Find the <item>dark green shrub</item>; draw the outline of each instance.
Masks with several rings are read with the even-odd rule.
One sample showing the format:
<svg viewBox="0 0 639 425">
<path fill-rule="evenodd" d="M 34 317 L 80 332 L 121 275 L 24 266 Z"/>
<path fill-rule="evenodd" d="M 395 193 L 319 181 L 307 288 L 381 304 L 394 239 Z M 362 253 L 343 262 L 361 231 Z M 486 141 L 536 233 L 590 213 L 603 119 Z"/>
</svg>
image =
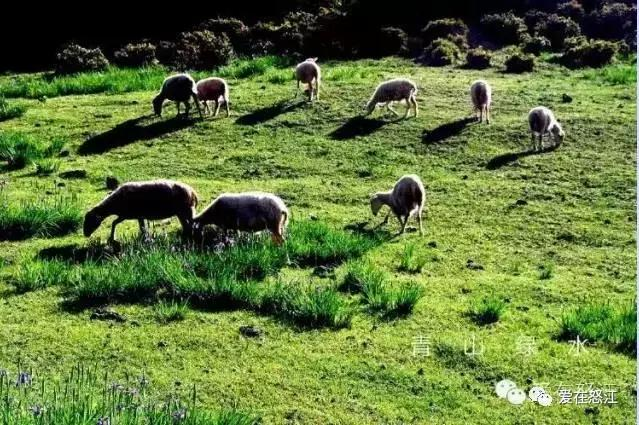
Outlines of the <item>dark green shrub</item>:
<svg viewBox="0 0 639 425">
<path fill-rule="evenodd" d="M 529 72 L 533 71 L 535 63 L 535 59 L 533 55 L 522 53 L 524 52 L 516 52 L 507 58 L 505 64 L 506 68 L 506 72 L 511 73 L 518 73 Z"/>
<path fill-rule="evenodd" d="M 89 71 L 100 71 L 104 70 L 108 67 L 109 63 L 107 59 L 99 48 L 88 49 L 73 43 L 65 46 L 56 54 L 56 72 L 60 74 L 66 74 Z"/>
<path fill-rule="evenodd" d="M 216 34 L 209 31 L 194 31 L 180 34 L 179 38 L 176 44 L 176 65 L 183 69 L 187 68 L 198 69 L 210 69 L 227 64 L 234 57 L 234 51 L 229 39 L 224 33 Z"/>
<path fill-rule="evenodd" d="M 499 321 L 505 309 L 506 305 L 502 299 L 493 296 L 474 302 L 469 314 L 473 321 L 479 325 L 487 325 Z"/>
<path fill-rule="evenodd" d="M 209 31 L 215 34 L 224 33 L 229 37 L 235 51 L 244 53 L 248 51 L 250 31 L 249 27 L 240 20 L 235 18 L 212 18 L 200 23 L 196 28 L 197 30 L 204 31 Z"/>
<path fill-rule="evenodd" d="M 523 42 L 521 47 L 523 52 L 532 54 L 536 56 L 540 55 L 542 51 L 548 50 L 551 45 L 550 41 L 546 38 L 541 36 L 532 36 L 534 37 L 529 37 Z"/>
<path fill-rule="evenodd" d="M 568 38 L 579 36 L 581 32 L 578 24 L 569 18 L 563 17 L 556 14 L 550 14 L 548 18 L 538 23 L 536 27 L 536 31 L 539 35 L 547 38 L 551 42 L 551 47 L 555 50 L 563 49 L 565 40 Z"/>
<path fill-rule="evenodd" d="M 250 29 L 250 53 L 256 56 L 273 54 L 277 53 L 277 48 L 275 42 L 279 37 L 279 27 L 270 22 L 258 22 Z"/>
<path fill-rule="evenodd" d="M 402 29 L 393 27 L 385 27 L 380 30 L 377 49 L 378 55 L 381 56 L 406 55 L 408 48 L 408 36 Z"/>
<path fill-rule="evenodd" d="M 461 19 L 451 18 L 445 18 L 447 19 L 442 19 L 431 21 L 422 29 L 421 33 L 424 44 L 426 45 L 439 38 L 446 38 L 455 35 L 460 35 L 466 38 L 469 31 L 467 26 Z"/>
<path fill-rule="evenodd" d="M 582 21 L 585 15 L 585 11 L 582 4 L 576 0 L 570 0 L 563 3 L 557 4 L 557 14 L 569 18 L 578 23 Z"/>
<path fill-rule="evenodd" d="M 441 66 L 453 64 L 461 57 L 461 52 L 457 45 L 451 41 L 446 39 L 436 39 L 425 48 L 419 59 L 421 63 L 432 66 Z"/>
<path fill-rule="evenodd" d="M 482 29 L 485 35 L 495 43 L 501 45 L 508 45 L 519 44 L 522 40 L 527 30 L 526 25 L 523 19 L 515 15 L 511 12 L 506 13 L 485 15 L 481 18 L 480 23 Z"/>
<path fill-rule="evenodd" d="M 480 47 L 481 48 L 472 49 L 467 52 L 466 57 L 466 67 L 474 69 L 484 69 L 489 67 L 492 55 L 489 51 Z"/>
<path fill-rule="evenodd" d="M 156 46 L 148 42 L 141 42 L 139 43 L 130 43 L 126 45 L 114 52 L 114 61 L 117 65 L 125 67 L 139 67 L 155 65 L 159 62 L 156 58 Z"/>
<path fill-rule="evenodd" d="M 596 40 L 584 41 L 581 39 L 576 39 L 582 42 L 577 42 L 571 41 L 570 46 L 565 50 L 561 60 L 563 64 L 571 68 L 586 67 L 601 67 L 611 63 L 618 50 L 618 45 L 613 42 L 602 40 Z"/>
<path fill-rule="evenodd" d="M 55 139 L 51 144 L 47 145 L 31 136 L 20 133 L 6 132 L 0 134 L 0 162 L 6 162 L 7 168 L 11 170 L 20 169 L 40 159 L 50 157 L 59 153 L 65 142 L 61 139 Z"/>
<path fill-rule="evenodd" d="M 457 34 L 453 35 L 450 35 L 445 38 L 451 41 L 463 52 L 467 51 L 470 47 L 468 41 L 468 39 L 466 35 Z"/>
<path fill-rule="evenodd" d="M 159 41 L 156 45 L 156 50 L 155 54 L 157 59 L 161 64 L 166 65 L 174 65 L 176 58 L 176 43 L 169 41 Z"/>
<path fill-rule="evenodd" d="M 530 34 L 534 34 L 535 29 L 538 23 L 546 19 L 550 14 L 546 12 L 534 9 L 526 12 L 524 16 L 524 21 L 527 27 Z"/>
<path fill-rule="evenodd" d="M 588 37 L 612 40 L 623 40 L 636 29 L 636 4 L 631 6 L 623 3 L 608 3 L 603 5 L 600 9 L 595 10 L 588 14 L 584 20 L 583 25 L 584 32 Z"/>
</svg>

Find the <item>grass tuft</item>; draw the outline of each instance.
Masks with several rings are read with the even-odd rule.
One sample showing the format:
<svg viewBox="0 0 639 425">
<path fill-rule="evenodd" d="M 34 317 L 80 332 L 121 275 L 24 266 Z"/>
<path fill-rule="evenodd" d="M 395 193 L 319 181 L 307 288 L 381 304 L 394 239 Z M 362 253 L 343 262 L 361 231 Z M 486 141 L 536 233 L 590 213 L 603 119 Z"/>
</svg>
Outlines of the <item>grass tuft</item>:
<svg viewBox="0 0 639 425">
<path fill-rule="evenodd" d="M 575 339 L 578 335 L 582 340 L 586 339 L 592 342 L 599 341 L 611 345 L 614 349 L 634 355 L 636 354 L 637 338 L 637 307 L 634 303 L 632 307 L 617 307 L 606 304 L 590 304 L 573 309 L 563 314 L 561 318 L 561 330 L 560 339 Z"/>
<path fill-rule="evenodd" d="M 38 160 L 35 161 L 36 175 L 43 176 L 47 176 L 55 173 L 59 170 L 61 162 L 60 160 L 49 158 Z"/>
<path fill-rule="evenodd" d="M 188 302 L 184 301 L 182 302 L 174 300 L 168 301 L 163 300 L 156 304 L 154 310 L 155 316 L 158 322 L 166 324 L 172 322 L 181 321 L 185 319 L 189 310 Z"/>
<path fill-rule="evenodd" d="M 489 297 L 474 303 L 469 313 L 474 322 L 480 325 L 486 325 L 494 323 L 500 320 L 501 317 L 504 312 L 506 306 L 504 301 L 496 297 Z"/>
<path fill-rule="evenodd" d="M 55 201 L 43 200 L 24 202 L 17 205 L 8 201 L 5 197 L 0 197 L 0 240 L 21 240 L 33 237 L 53 237 L 62 236 L 74 232 L 79 228 L 82 221 L 82 213 L 79 206 L 74 198 L 60 196 Z"/>
<path fill-rule="evenodd" d="M 19 104 L 11 104 L 3 97 L 5 96 L 0 96 L 0 122 L 3 121 L 19 117 L 23 115 L 26 111 L 26 106 Z"/>
<path fill-rule="evenodd" d="M 398 269 L 399 271 L 416 274 L 417 273 L 421 273 L 424 267 L 426 262 L 425 258 L 417 256 L 415 252 L 416 248 L 415 243 L 410 243 L 405 246 L 402 255 L 400 259 L 400 263 Z"/>
<path fill-rule="evenodd" d="M 0 134 L 0 162 L 6 162 L 7 168 L 11 170 L 21 169 L 37 160 L 40 160 L 58 154 L 64 145 L 64 140 L 59 138 L 53 139 L 51 143 L 47 144 L 37 140 L 30 136 L 20 133 L 4 132 Z"/>
</svg>

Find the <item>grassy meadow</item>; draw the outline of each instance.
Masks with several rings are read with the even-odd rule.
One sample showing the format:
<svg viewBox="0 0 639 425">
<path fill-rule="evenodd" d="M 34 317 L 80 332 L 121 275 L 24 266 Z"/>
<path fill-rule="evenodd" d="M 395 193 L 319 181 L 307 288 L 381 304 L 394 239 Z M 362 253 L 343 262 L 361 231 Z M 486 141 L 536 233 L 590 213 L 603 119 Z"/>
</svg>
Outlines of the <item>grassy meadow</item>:
<svg viewBox="0 0 639 425">
<path fill-rule="evenodd" d="M 162 393 L 195 387 L 192 402 L 212 412 L 210 421 L 196 411 L 191 423 L 338 424 L 634 424 L 636 399 L 636 66 L 625 61 L 603 69 L 574 71 L 544 62 L 535 73 L 514 75 L 495 69 L 479 71 L 451 67 L 427 68 L 399 59 L 321 62 L 323 77 L 319 103 L 310 104 L 295 95 L 292 67 L 280 58 L 237 61 L 215 73 L 197 72 L 195 76 L 222 75 L 230 82 L 231 118 L 175 119 L 175 105 L 166 103 L 162 118 L 153 117 L 151 101 L 167 72 L 160 68 L 121 70 L 54 78 L 46 74 L 0 75 L 0 370 L 33 369 L 55 381 L 63 378 L 73 364 L 83 364 L 121 376 L 144 376 Z M 90 240 L 81 235 L 82 214 L 107 194 L 106 177 L 127 181 L 166 178 L 187 182 L 199 192 L 202 207 L 223 191 L 264 190 L 280 195 L 291 211 L 288 241 L 283 247 L 274 246 L 267 236 L 210 235 L 201 245 L 180 240 L 177 220 L 152 225 L 152 241 L 139 240 L 136 221 L 118 225 L 118 247 L 105 246 L 112 220 L 107 220 Z M 396 219 L 379 229 L 383 216 L 372 217 L 368 201 L 373 192 L 390 189 L 400 176 L 411 173 L 420 175 L 428 191 L 423 237 L 412 227 L 401 237 Z M 407 75 L 418 84 L 419 117 L 402 120 L 379 111 L 362 119 L 363 106 L 380 80 Z M 568 135 L 560 147 L 531 153 L 527 112 L 536 105 L 550 106 Z M 549 408 L 529 401 L 517 407 L 496 396 L 494 385 L 507 377 L 526 390 L 541 382 L 555 400 Z M 559 404 L 558 388 L 586 385 L 616 388 L 616 404 Z M 477 77 L 487 79 L 494 89 L 491 125 L 473 123 L 468 88 Z M 83 423 L 94 423 L 109 406 L 94 402 Z M 429 352 L 415 353 L 415 340 L 429 339 Z M 521 340 L 534 341 L 534 354 L 520 352 Z M 150 411 L 163 424 L 175 410 Z M 475 356 L 465 354 L 473 337 L 479 349 Z M 119 320 L 98 320 L 107 307 Z M 570 341 L 588 340 L 580 353 Z M 42 423 L 26 417 L 9 424 Z M 0 419 L 13 407 L 0 404 Z"/>
</svg>

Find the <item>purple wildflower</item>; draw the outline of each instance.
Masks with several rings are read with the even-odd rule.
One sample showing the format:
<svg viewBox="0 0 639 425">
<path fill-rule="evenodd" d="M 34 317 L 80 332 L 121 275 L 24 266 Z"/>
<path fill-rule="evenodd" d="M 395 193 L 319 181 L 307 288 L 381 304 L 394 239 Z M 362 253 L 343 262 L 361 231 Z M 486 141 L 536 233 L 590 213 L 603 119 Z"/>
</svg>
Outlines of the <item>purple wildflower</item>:
<svg viewBox="0 0 639 425">
<path fill-rule="evenodd" d="M 37 417 L 41 416 L 46 410 L 46 408 L 37 404 L 32 406 L 29 409 L 34 416 Z"/>
<path fill-rule="evenodd" d="M 32 382 L 32 378 L 30 374 L 26 372 L 20 372 L 16 380 L 16 387 L 25 386 L 30 385 Z"/>
<path fill-rule="evenodd" d="M 98 420 L 96 425 L 110 425 L 110 418 L 108 417 L 100 417 Z"/>
<path fill-rule="evenodd" d="M 186 411 L 185 409 L 181 409 L 175 412 L 171 415 L 173 419 L 174 423 L 180 422 L 184 420 L 186 417 Z"/>
</svg>

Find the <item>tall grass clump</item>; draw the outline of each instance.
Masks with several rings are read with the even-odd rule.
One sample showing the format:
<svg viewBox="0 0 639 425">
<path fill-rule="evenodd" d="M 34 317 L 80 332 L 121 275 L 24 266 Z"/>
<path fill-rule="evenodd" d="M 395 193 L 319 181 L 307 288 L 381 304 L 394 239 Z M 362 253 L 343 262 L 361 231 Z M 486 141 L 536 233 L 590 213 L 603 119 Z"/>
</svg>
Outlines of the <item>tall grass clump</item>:
<svg viewBox="0 0 639 425">
<path fill-rule="evenodd" d="M 24 201 L 18 204 L 9 202 L 6 196 L 0 196 L 0 240 L 21 240 L 33 237 L 53 237 L 62 236 L 74 232 L 79 228 L 82 221 L 82 213 L 79 206 L 74 198 L 66 196 L 60 196 L 53 200 Z"/>
<path fill-rule="evenodd" d="M 0 134 L 0 162 L 5 162 L 8 169 L 13 170 L 21 169 L 34 162 L 58 154 L 64 146 L 64 140 L 59 138 L 55 138 L 48 144 L 36 139 L 33 137 L 25 134 L 13 132 L 4 132 Z"/>
<path fill-rule="evenodd" d="M 42 159 L 34 161 L 36 167 L 35 171 L 36 175 L 41 176 L 47 176 L 56 173 L 60 167 L 61 161 L 57 159 L 47 158 Z"/>
<path fill-rule="evenodd" d="M 142 423 L 150 425 L 173 425 L 177 424 L 196 425 L 251 425 L 259 423 L 257 418 L 237 410 L 221 410 L 217 412 L 204 410 L 196 404 L 196 389 L 175 390 L 169 394 L 158 393 L 145 376 L 115 380 L 106 372 L 102 373 L 78 365 L 59 380 L 55 381 L 36 375 L 31 371 L 1 371 L 0 376 L 0 422 L 4 425 L 37 425 L 46 424 L 103 425 L 110 424 L 133 425 Z"/>
<path fill-rule="evenodd" d="M 23 115 L 26 111 L 26 107 L 21 104 L 11 104 L 6 100 L 4 96 L 0 96 L 0 122 L 3 121 L 19 117 Z"/>
<path fill-rule="evenodd" d="M 626 85 L 635 84 L 637 81 L 637 73 L 636 64 L 619 63 L 617 64 L 610 65 L 597 69 L 590 69 L 583 72 L 584 79 L 601 81 L 607 84 L 614 85 Z"/>
<path fill-rule="evenodd" d="M 375 265 L 368 261 L 355 261 L 347 264 L 347 271 L 345 276 L 338 288 L 341 291 L 353 293 L 362 293 L 365 287 L 382 287 L 387 278 L 385 273 L 377 268 Z"/>
<path fill-rule="evenodd" d="M 405 245 L 400 261 L 398 269 L 403 272 L 412 273 L 421 273 L 425 265 L 426 261 L 424 257 L 419 257 L 416 253 L 416 246 L 414 243 L 410 243 Z"/>
<path fill-rule="evenodd" d="M 56 285 L 61 281 L 65 279 L 65 274 L 69 273 L 69 267 L 67 263 L 60 261 L 54 260 L 46 261 L 30 261 L 20 266 L 16 276 L 10 278 L 9 282 L 14 286 L 16 293 L 24 293 L 45 288 Z"/>
<path fill-rule="evenodd" d="M 632 355 L 636 354 L 637 340 L 637 308 L 636 304 L 626 307 L 619 307 L 606 304 L 587 304 L 573 309 L 564 313 L 561 318 L 560 323 L 561 328 L 560 339 L 575 339 L 578 335 L 581 340 L 598 341 L 611 346 L 615 349 Z"/>
<path fill-rule="evenodd" d="M 155 306 L 154 310 L 155 316 L 158 322 L 166 324 L 172 322 L 181 321 L 185 319 L 189 311 L 188 302 L 174 300 L 168 301 L 162 300 Z"/>
<path fill-rule="evenodd" d="M 471 308 L 469 314 L 473 321 L 479 325 L 487 325 L 499 321 L 505 309 L 505 302 L 497 297 L 491 296 L 475 302 Z"/>
<path fill-rule="evenodd" d="M 238 59 L 225 66 L 220 67 L 217 73 L 217 75 L 224 78 L 243 79 L 263 75 L 270 71 L 270 72 L 284 68 L 290 67 L 293 63 L 287 57 L 281 56 L 264 56 L 252 59 Z M 289 78 L 291 81 L 293 77 L 292 70 L 289 74 Z"/>
</svg>

